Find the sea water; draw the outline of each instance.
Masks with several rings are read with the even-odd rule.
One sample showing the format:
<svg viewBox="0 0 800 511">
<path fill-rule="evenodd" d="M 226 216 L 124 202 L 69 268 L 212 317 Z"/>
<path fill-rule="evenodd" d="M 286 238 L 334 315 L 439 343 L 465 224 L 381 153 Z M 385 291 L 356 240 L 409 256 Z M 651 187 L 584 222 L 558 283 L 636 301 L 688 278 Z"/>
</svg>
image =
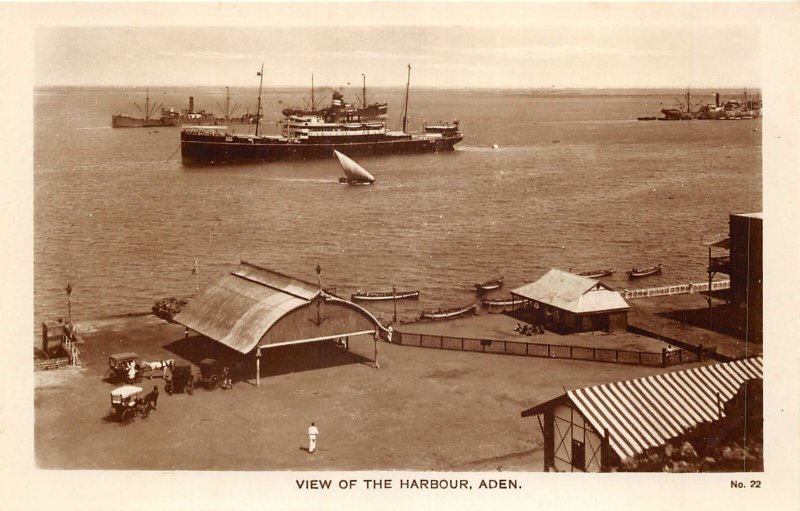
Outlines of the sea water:
<svg viewBox="0 0 800 511">
<path fill-rule="evenodd" d="M 637 116 L 654 115 L 678 93 L 670 91 L 576 91 L 563 95 L 528 91 L 412 90 L 409 126 L 419 132 L 423 121 L 460 121 L 465 138 L 453 153 L 356 158 L 376 179 L 374 186 L 352 187 L 337 183 L 342 171 L 335 159 L 183 168 L 180 159 L 180 128 L 111 129 L 111 114 L 118 112 L 138 113 L 134 101 L 144 108 L 144 90 L 71 88 L 35 90 L 34 167 L 34 314 L 36 323 L 67 314 L 66 284 L 70 283 L 73 319 L 146 311 L 160 298 L 192 296 L 196 287 L 211 283 L 245 260 L 314 282 L 320 264 L 322 283 L 344 297 L 357 290 L 380 291 L 420 289 L 420 301 L 397 302 L 400 317 L 413 317 L 422 308 L 456 306 L 476 301 L 473 284 L 503 274 L 506 285 L 492 296 L 535 280 L 551 268 L 582 270 L 613 267 L 617 273 L 603 281 L 617 289 L 706 281 L 707 242 L 727 233 L 729 214 L 762 210 L 761 120 L 656 122 L 636 121 Z M 187 108 L 189 95 L 195 96 L 195 109 L 218 110 L 225 100 L 224 89 L 151 89 L 150 104 Z M 303 105 L 304 90 L 275 90 L 264 93 L 264 133 L 275 134 L 281 109 L 291 104 Z M 401 90 L 368 91 L 376 100 L 389 101 L 389 128 L 399 131 L 405 94 Z M 626 269 L 663 263 L 663 274 L 629 283 Z M 243 89 L 230 92 L 241 105 L 235 115 L 255 111 L 255 90 Z M 385 316 L 392 314 L 392 304 L 368 305 Z M 328 103 L 330 90 L 316 91 Z M 355 101 L 355 91 L 345 91 L 347 101 Z M 251 132 L 254 127 L 238 126 L 236 132 Z M 199 275 L 191 273 L 197 259 Z"/>
</svg>

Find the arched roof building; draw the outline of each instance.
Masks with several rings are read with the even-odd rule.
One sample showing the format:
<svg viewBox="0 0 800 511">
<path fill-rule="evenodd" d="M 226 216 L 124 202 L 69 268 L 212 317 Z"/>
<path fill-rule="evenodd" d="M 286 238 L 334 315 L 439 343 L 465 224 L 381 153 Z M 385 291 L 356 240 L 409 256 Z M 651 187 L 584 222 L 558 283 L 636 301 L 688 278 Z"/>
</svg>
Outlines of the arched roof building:
<svg viewBox="0 0 800 511">
<path fill-rule="evenodd" d="M 202 289 L 174 319 L 178 323 L 244 355 L 254 352 L 258 355 L 262 349 L 286 345 L 329 340 L 352 336 L 378 333 L 383 327 L 378 320 L 362 307 L 326 292 L 317 285 L 242 261 L 237 269 Z"/>
</svg>

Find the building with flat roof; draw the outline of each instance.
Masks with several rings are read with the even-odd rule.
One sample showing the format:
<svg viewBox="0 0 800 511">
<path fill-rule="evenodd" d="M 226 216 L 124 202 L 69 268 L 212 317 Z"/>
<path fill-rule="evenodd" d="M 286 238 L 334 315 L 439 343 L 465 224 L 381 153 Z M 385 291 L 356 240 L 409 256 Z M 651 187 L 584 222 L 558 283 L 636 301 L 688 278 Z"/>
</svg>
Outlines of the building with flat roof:
<svg viewBox="0 0 800 511">
<path fill-rule="evenodd" d="M 735 307 L 742 310 L 743 314 L 737 315 L 745 324 L 739 326 L 746 340 L 762 343 L 763 333 L 763 212 L 751 213 L 733 214 L 729 215 L 729 237 L 709 244 L 709 263 L 708 267 L 709 283 L 718 272 L 730 275 L 730 290 L 729 301 Z M 725 255 L 712 255 L 712 249 L 728 251 Z"/>
</svg>

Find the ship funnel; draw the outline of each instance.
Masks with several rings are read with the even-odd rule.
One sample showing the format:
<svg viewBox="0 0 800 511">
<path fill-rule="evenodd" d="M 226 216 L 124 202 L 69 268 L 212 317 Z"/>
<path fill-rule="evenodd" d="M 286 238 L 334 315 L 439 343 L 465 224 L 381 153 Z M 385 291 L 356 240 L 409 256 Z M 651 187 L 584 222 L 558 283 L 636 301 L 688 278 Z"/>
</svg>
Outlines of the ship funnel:
<svg viewBox="0 0 800 511">
<path fill-rule="evenodd" d="M 194 99 L 191 95 L 189 98 L 189 114 L 194 113 L 193 105 L 193 101 Z"/>
<path fill-rule="evenodd" d="M 715 101 L 716 107 L 719 107 L 720 105 L 720 97 L 719 93 L 714 93 L 715 97 Z"/>
</svg>

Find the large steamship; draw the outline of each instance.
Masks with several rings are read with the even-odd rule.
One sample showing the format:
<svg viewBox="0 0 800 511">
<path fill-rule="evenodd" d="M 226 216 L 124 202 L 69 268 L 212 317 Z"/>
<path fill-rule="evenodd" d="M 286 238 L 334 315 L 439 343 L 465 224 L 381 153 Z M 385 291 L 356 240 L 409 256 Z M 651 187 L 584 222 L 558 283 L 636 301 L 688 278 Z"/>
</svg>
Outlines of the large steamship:
<svg viewBox="0 0 800 511">
<path fill-rule="evenodd" d="M 410 66 L 408 66 L 408 79 L 402 132 L 393 132 L 386 129 L 387 107 L 385 103 L 366 104 L 366 94 L 361 108 L 346 103 L 339 92 L 334 92 L 332 103 L 326 109 L 317 110 L 313 104 L 310 109 L 290 108 L 284 110 L 282 134 L 273 136 L 258 135 L 258 123 L 255 134 L 238 134 L 229 132 L 227 126 L 185 126 L 181 132 L 181 151 L 183 164 L 215 164 L 250 161 L 271 161 L 290 159 L 333 158 L 335 149 L 350 156 L 440 152 L 451 151 L 463 138 L 457 121 L 423 126 L 424 132 L 419 134 L 407 133 L 408 95 L 410 80 Z M 263 65 L 259 89 L 258 114 L 261 115 L 261 93 L 263 82 Z"/>
</svg>

